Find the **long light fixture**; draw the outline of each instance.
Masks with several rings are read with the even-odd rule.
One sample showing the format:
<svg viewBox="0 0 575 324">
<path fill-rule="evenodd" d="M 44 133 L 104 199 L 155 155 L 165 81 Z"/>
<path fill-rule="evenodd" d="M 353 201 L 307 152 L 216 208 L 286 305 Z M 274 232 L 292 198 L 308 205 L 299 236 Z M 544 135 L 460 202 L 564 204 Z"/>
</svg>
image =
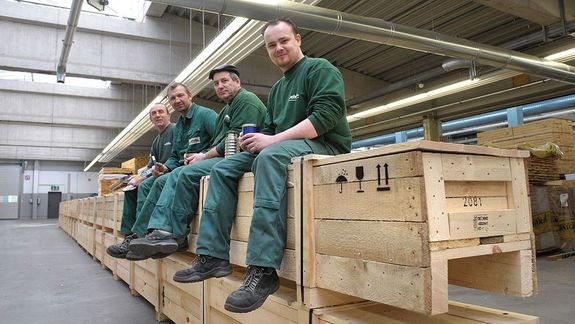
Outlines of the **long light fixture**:
<svg viewBox="0 0 575 324">
<path fill-rule="evenodd" d="M 139 138 L 150 130 L 153 126 L 150 121 L 148 116 L 149 110 L 155 103 L 162 102 L 168 106 L 167 93 L 167 87 L 151 101 L 103 150 L 100 154 L 99 153 L 83 171 L 88 171 L 96 162 L 108 162 Z M 243 18 L 235 18 L 226 28 L 219 33 L 216 37 L 203 51 L 199 53 L 189 65 L 174 79 L 175 82 L 188 83 L 191 76 L 200 70 L 212 69 L 214 65 L 206 66 L 206 60 L 212 56 L 242 28 L 249 19 Z M 201 85 L 202 89 L 210 81 L 206 79 Z M 203 69 L 200 68 L 204 65 Z"/>
<path fill-rule="evenodd" d="M 459 91 L 469 89 L 499 80 L 505 77 L 510 77 L 519 74 L 519 73 L 511 71 L 496 71 L 485 77 L 461 81 L 442 87 L 433 90 L 397 100 L 393 102 L 371 108 L 348 116 L 347 118 L 348 122 L 352 122 L 405 107 L 430 100 Z M 575 59 L 575 47 L 543 57 L 544 59 L 552 61 L 567 62 Z M 498 80 L 491 80 L 494 76 Z"/>
<path fill-rule="evenodd" d="M 262 45 L 263 41 L 259 33 L 265 22 L 258 21 L 240 17 L 236 17 L 194 59 L 173 81 L 187 85 L 192 93 L 197 93 L 207 86 L 210 82 L 206 77 L 208 73 L 214 66 L 224 63 L 236 64 Z M 83 171 L 87 171 L 97 162 L 108 162 L 154 127 L 148 117 L 148 110 L 157 102 L 163 102 L 171 110 L 167 97 L 167 87 L 139 113 L 128 125 L 125 129 L 110 142 L 102 152 L 98 154 Z M 299 2 L 314 5 L 321 0 L 295 0 Z"/>
<path fill-rule="evenodd" d="M 468 80 L 464 80 L 435 89 L 405 98 L 389 103 L 369 109 L 347 116 L 348 123 L 379 114 L 388 112 L 415 104 L 423 102 L 460 91 L 471 87 L 480 80 L 478 78 Z"/>
<path fill-rule="evenodd" d="M 551 61 L 569 61 L 575 59 L 575 47 L 570 49 L 569 49 L 556 53 L 549 55 L 545 57 L 544 58 Z"/>
</svg>

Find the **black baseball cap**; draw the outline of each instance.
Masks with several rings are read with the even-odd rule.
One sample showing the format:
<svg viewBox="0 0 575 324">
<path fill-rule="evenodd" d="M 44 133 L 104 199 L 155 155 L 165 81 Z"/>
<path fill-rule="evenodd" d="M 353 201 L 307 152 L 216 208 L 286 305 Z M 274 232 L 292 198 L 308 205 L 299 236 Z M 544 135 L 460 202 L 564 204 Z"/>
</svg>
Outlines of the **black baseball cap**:
<svg viewBox="0 0 575 324">
<path fill-rule="evenodd" d="M 212 69 L 209 73 L 209 79 L 213 79 L 214 74 L 225 71 L 233 73 L 237 75 L 238 76 L 240 75 L 239 70 L 234 65 L 228 64 L 223 64 Z"/>
</svg>

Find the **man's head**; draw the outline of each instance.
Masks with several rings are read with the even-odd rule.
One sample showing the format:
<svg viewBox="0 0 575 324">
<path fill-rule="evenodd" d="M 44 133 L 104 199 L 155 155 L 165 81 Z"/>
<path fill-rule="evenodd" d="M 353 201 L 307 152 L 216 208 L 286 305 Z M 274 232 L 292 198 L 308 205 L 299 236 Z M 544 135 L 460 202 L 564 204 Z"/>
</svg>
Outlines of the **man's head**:
<svg viewBox="0 0 575 324">
<path fill-rule="evenodd" d="M 159 131 L 163 130 L 170 122 L 170 115 L 166 106 L 162 103 L 156 103 L 149 109 L 149 116 L 150 120 Z"/>
<path fill-rule="evenodd" d="M 191 105 L 192 101 L 192 95 L 190 91 L 184 84 L 178 83 L 172 83 L 168 88 L 167 92 L 170 103 L 174 110 L 182 114 L 186 112 Z"/>
<path fill-rule="evenodd" d="M 216 67 L 209 72 L 209 78 L 213 81 L 213 85 L 217 95 L 220 99 L 227 103 L 231 102 L 241 88 L 241 85 L 239 77 L 239 70 L 234 66 L 230 64 L 226 64 Z"/>
<path fill-rule="evenodd" d="M 301 49 L 301 36 L 298 32 L 297 26 L 288 18 L 284 17 L 279 17 L 265 24 L 261 31 L 264 38 L 264 43 L 269 56 L 273 63 L 280 68 L 281 72 L 285 72 L 295 65 L 303 56 Z"/>
</svg>

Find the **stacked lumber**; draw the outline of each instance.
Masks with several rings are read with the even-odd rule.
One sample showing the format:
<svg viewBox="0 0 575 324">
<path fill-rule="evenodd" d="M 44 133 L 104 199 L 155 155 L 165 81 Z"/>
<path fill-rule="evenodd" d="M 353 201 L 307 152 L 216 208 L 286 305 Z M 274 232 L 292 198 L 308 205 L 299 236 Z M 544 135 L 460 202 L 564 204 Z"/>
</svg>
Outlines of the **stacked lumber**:
<svg viewBox="0 0 575 324">
<path fill-rule="evenodd" d="M 132 169 L 128 168 L 107 167 L 103 167 L 99 172 L 99 180 L 98 195 L 101 196 L 117 191 L 121 190 L 125 185 L 123 182 L 127 175 L 132 175 Z"/>
<path fill-rule="evenodd" d="M 131 170 L 131 174 L 137 174 L 137 171 L 141 168 L 147 166 L 147 165 L 149 161 L 149 157 L 147 156 L 139 156 L 123 162 L 120 167 L 124 169 L 129 169 Z"/>
<path fill-rule="evenodd" d="M 477 134 L 477 140 L 479 145 L 503 148 L 516 148 L 526 145 L 533 147 L 544 145 L 547 143 L 553 143 L 557 145 L 563 154 L 561 158 L 548 157 L 548 158 L 531 157 L 528 164 L 529 182 L 533 184 L 540 184 L 546 181 L 562 179 L 565 174 L 575 173 L 575 142 L 573 138 L 573 132 L 571 121 L 557 118 L 552 118 L 548 119 L 536 121 L 510 128 L 497 129 L 483 132 Z"/>
</svg>

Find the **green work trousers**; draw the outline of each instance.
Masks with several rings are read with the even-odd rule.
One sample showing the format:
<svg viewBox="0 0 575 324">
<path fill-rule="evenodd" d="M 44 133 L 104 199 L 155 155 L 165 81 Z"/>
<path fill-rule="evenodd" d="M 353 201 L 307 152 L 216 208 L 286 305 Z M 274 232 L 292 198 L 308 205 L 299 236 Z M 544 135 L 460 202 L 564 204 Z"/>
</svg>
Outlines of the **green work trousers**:
<svg viewBox="0 0 575 324">
<path fill-rule="evenodd" d="M 245 152 L 239 153 L 221 161 L 213 166 L 210 175 L 210 182 L 200 225 L 196 253 L 229 260 L 230 234 L 235 215 L 237 203 L 237 183 L 244 173 L 251 170 L 254 174 L 254 198 L 253 215 L 250 229 L 246 259 L 246 265 L 280 268 L 285 246 L 287 231 L 287 168 L 293 157 L 315 153 L 334 155 L 333 149 L 324 143 L 312 140 L 289 140 L 274 144 L 266 148 L 256 155 Z"/>
<path fill-rule="evenodd" d="M 192 221 L 197 209 L 198 205 L 200 181 L 202 177 L 209 174 L 213 165 L 224 158 L 211 158 L 211 159 L 200 161 L 196 163 L 178 168 L 180 174 L 175 174 L 169 177 L 164 187 L 155 207 L 148 224 L 148 229 L 161 229 L 172 233 L 175 238 L 186 237 L 189 233 L 189 225 Z"/>
<path fill-rule="evenodd" d="M 136 216 L 137 206 L 137 202 L 138 188 L 132 190 L 124 192 L 124 199 L 122 213 L 121 225 L 120 232 L 126 235 L 132 234 L 132 228 L 135 222 Z"/>
<path fill-rule="evenodd" d="M 137 210 L 136 219 L 133 227 L 132 228 L 132 232 L 137 234 L 140 238 L 147 234 L 148 225 L 151 215 L 163 189 L 165 184 L 170 176 L 177 176 L 182 167 L 178 167 L 170 172 L 156 178 L 151 177 L 143 181 L 138 187 Z"/>
</svg>

